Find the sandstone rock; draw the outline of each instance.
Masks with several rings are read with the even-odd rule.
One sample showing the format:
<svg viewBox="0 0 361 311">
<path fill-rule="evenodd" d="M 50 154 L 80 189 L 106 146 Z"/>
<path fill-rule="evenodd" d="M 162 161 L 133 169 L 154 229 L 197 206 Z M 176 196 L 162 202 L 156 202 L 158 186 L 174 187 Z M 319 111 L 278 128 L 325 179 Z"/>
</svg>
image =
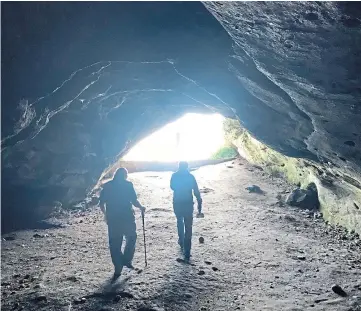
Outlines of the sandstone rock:
<svg viewBox="0 0 361 311">
<path fill-rule="evenodd" d="M 292 193 L 287 197 L 286 202 L 289 205 L 298 207 L 310 210 L 316 209 L 316 211 L 319 207 L 319 204 L 317 190 L 316 186 L 314 184 L 310 184 L 307 188 L 308 189 L 302 189 L 298 188 L 292 191 Z"/>
</svg>

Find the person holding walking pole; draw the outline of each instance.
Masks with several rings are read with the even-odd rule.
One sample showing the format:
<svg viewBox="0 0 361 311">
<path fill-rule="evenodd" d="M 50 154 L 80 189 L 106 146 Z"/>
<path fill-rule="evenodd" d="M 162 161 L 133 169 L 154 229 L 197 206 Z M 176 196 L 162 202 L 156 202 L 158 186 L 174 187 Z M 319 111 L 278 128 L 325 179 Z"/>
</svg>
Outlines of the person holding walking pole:
<svg viewBox="0 0 361 311">
<path fill-rule="evenodd" d="M 114 279 L 119 277 L 124 267 L 134 269 L 132 262 L 134 255 L 137 236 L 136 231 L 136 226 L 134 212 L 132 206 L 133 205 L 141 210 L 142 216 L 144 241 L 145 243 L 144 215 L 145 209 L 138 200 L 133 184 L 127 180 L 128 173 L 125 168 L 119 168 L 116 172 L 113 179 L 105 184 L 104 185 L 100 195 L 100 207 L 105 216 L 108 227 L 109 247 L 112 260 L 114 267 Z M 124 236 L 126 241 L 123 254 L 121 250 L 123 239 Z"/>
</svg>

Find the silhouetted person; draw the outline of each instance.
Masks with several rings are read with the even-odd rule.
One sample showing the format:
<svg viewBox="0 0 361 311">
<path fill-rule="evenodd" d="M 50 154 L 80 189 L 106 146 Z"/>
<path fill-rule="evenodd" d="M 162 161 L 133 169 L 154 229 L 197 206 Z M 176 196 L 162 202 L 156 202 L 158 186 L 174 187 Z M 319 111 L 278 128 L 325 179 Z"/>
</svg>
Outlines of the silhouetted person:
<svg viewBox="0 0 361 311">
<path fill-rule="evenodd" d="M 178 238 L 179 238 L 178 242 L 184 252 L 185 259 L 189 260 L 190 256 L 192 235 L 193 215 L 193 208 L 194 204 L 193 199 L 193 192 L 197 199 L 198 205 L 198 212 L 201 213 L 202 205 L 202 201 L 195 177 L 188 171 L 188 163 L 181 161 L 177 172 L 173 173 L 170 182 L 170 186 L 174 193 L 173 196 L 173 207 L 177 220 Z"/>
<path fill-rule="evenodd" d="M 135 250 L 136 240 L 137 239 L 135 218 L 132 206 L 133 205 L 138 208 L 144 213 L 145 209 L 139 202 L 132 183 L 127 180 L 128 171 L 124 168 L 119 168 L 116 172 L 112 181 L 109 182 L 104 185 L 100 197 L 100 207 L 105 216 L 108 227 L 109 245 L 111 257 L 115 268 L 114 277 L 119 277 L 124 266 L 133 269 L 132 262 Z M 126 240 L 126 243 L 123 254 L 121 251 L 124 236 Z"/>
</svg>

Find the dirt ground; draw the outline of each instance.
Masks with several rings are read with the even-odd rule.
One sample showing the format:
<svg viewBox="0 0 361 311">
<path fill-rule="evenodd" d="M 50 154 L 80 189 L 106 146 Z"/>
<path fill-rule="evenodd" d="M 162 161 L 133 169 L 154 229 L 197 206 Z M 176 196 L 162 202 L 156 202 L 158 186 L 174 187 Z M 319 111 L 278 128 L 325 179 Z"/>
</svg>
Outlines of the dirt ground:
<svg viewBox="0 0 361 311">
<path fill-rule="evenodd" d="M 203 196 L 205 218 L 195 218 L 191 265 L 180 263 L 176 260 L 180 255 L 177 243 L 175 218 L 172 211 L 169 184 L 170 172 L 150 172 L 130 174 L 129 179 L 134 182 L 140 201 L 147 207 L 146 226 L 148 257 L 148 267 L 144 267 L 143 239 L 139 212 L 137 210 L 138 241 L 134 264 L 140 271 L 125 270 L 117 282 L 111 283 L 113 269 L 108 251 L 106 225 L 99 210 L 86 211 L 62 220 L 63 226 L 59 228 L 22 231 L 2 238 L 2 258 L 1 292 L 2 310 L 109 310 L 134 310 L 141 311 L 160 310 L 320 310 L 361 311 L 361 262 L 360 241 L 349 238 L 332 229 L 324 222 L 307 213 L 279 204 L 280 198 L 284 198 L 292 187 L 280 179 L 272 178 L 261 170 L 241 160 L 201 168 L 193 172 L 197 179 Z M 333 284 L 339 284 L 348 296 L 342 298 L 331 290 Z M 253 184 L 258 185 L 266 194 L 249 193 L 245 188 Z M 202 236 L 206 241 L 201 245 L 198 240 Z"/>
</svg>

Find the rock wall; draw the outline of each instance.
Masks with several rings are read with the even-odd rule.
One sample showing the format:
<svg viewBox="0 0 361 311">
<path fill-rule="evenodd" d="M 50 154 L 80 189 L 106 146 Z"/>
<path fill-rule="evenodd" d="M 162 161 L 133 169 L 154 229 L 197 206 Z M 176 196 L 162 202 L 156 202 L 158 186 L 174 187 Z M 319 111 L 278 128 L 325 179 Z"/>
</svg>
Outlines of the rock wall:
<svg viewBox="0 0 361 311">
<path fill-rule="evenodd" d="M 361 183 L 350 176 L 345 174 L 340 170 L 330 165 L 326 165 L 303 159 L 292 158 L 285 156 L 261 143 L 245 131 L 234 143 L 237 147 L 240 155 L 249 161 L 254 164 L 260 165 L 271 175 L 285 178 L 296 185 L 301 185 L 301 188 L 305 188 L 311 183 L 315 183 L 317 188 L 321 211 L 325 220 L 333 224 L 341 225 L 349 230 L 361 234 Z"/>
</svg>

